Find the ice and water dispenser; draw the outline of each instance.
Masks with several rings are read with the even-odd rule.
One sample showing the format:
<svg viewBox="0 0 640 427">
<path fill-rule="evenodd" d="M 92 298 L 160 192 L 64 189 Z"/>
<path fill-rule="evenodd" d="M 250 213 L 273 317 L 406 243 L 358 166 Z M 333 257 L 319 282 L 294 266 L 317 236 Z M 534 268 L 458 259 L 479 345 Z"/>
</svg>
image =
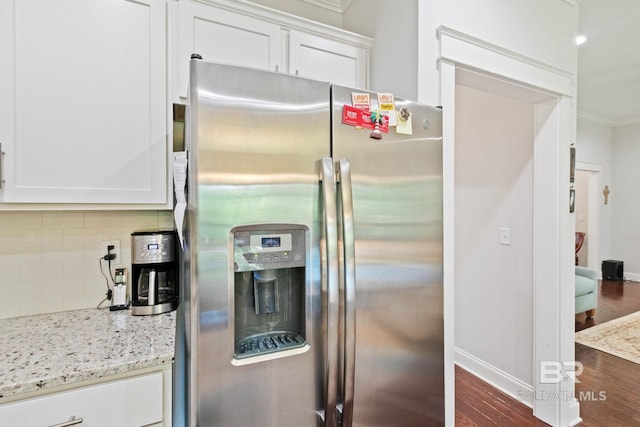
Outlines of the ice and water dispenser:
<svg viewBox="0 0 640 427">
<path fill-rule="evenodd" d="M 282 225 L 265 224 L 237 227 L 231 230 L 233 241 L 234 263 L 234 355 L 232 363 L 240 365 L 304 352 L 309 348 L 305 336 L 305 312 L 307 281 L 306 264 L 306 248 L 309 231 L 307 227 L 299 225 Z"/>
</svg>

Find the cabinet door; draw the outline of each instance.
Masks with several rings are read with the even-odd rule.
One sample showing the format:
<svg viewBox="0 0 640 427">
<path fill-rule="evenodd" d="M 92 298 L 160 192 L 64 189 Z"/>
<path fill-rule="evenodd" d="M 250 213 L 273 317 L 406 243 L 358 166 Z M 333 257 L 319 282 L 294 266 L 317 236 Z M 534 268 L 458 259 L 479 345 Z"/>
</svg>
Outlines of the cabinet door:
<svg viewBox="0 0 640 427">
<path fill-rule="evenodd" d="M 290 34 L 290 73 L 304 77 L 325 81 L 344 86 L 367 89 L 367 75 L 368 53 L 364 48 L 299 31 L 292 30 Z"/>
<path fill-rule="evenodd" d="M 178 51 L 179 75 L 179 96 L 185 98 L 187 93 L 189 74 L 189 60 L 192 53 L 199 53 L 205 61 L 276 71 L 282 71 L 283 53 L 281 26 L 242 14 L 211 5 L 184 0 L 179 2 L 179 47 Z"/>
<path fill-rule="evenodd" d="M 4 152 L 2 202 L 63 203 L 167 203 L 168 175 L 167 171 L 166 8 L 164 0 L 31 0 L 0 2 L 0 107 L 0 141 Z"/>
<path fill-rule="evenodd" d="M 0 406 L 0 418 L 2 425 L 19 427 L 56 425 L 68 421 L 73 417 L 84 420 L 82 424 L 93 427 L 134 427 L 145 426 L 163 422 L 163 377 L 161 372 L 147 375 L 90 386 L 21 401 Z M 171 424 L 165 420 L 166 424 Z"/>
</svg>

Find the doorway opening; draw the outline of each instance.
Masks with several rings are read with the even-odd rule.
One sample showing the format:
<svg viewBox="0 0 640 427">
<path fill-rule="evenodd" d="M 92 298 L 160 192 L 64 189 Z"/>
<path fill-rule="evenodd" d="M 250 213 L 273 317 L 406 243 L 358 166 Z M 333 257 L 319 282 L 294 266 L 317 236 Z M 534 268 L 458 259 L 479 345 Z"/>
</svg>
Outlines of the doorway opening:
<svg viewBox="0 0 640 427">
<path fill-rule="evenodd" d="M 575 189 L 576 193 L 575 216 L 575 222 L 576 232 L 580 232 L 585 233 L 584 241 L 580 250 L 577 254 L 577 265 L 583 266 L 598 271 L 600 232 L 598 203 L 600 199 L 600 181 L 601 169 L 600 165 L 583 164 L 577 163 L 576 168 Z"/>
</svg>

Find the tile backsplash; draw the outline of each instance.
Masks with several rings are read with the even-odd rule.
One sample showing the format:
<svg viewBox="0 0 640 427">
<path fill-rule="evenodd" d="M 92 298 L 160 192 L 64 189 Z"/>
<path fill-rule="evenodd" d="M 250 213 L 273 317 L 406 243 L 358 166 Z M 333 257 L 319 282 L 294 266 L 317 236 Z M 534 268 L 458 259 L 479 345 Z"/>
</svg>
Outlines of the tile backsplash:
<svg viewBox="0 0 640 427">
<path fill-rule="evenodd" d="M 0 213 L 0 318 L 4 318 L 96 307 L 106 296 L 106 280 L 99 270 L 102 263 L 104 273 L 109 276 L 107 262 L 99 259 L 104 255 L 101 243 L 106 240 L 119 240 L 121 244 L 121 264 L 112 264 L 112 268 L 127 267 L 131 282 L 131 233 L 138 230 L 153 229 L 168 229 L 174 227 L 172 211 L 9 211 Z"/>
</svg>

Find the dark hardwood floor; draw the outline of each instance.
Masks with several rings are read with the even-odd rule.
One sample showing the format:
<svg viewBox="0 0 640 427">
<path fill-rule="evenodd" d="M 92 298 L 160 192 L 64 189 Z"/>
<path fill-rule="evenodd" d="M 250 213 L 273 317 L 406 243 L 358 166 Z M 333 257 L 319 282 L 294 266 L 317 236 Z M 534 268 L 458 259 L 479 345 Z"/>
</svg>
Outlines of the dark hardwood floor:
<svg viewBox="0 0 640 427">
<path fill-rule="evenodd" d="M 579 377 L 580 383 L 576 384 L 576 397 L 580 400 L 581 416 L 583 420 L 579 427 L 597 427 L 604 426 L 621 427 L 640 426 L 640 369 L 639 365 L 580 344 L 576 344 L 575 352 L 577 361 L 583 362 L 584 370 Z M 597 310 L 593 319 L 586 319 L 584 314 L 576 315 L 575 326 L 578 331 L 640 310 L 640 283 L 627 281 L 623 282 L 609 281 L 604 280 L 600 284 L 600 290 Z"/>
<path fill-rule="evenodd" d="M 455 425 L 465 427 L 476 426 L 480 427 L 487 426 L 501 426 L 544 427 L 549 426 L 533 416 L 532 409 L 502 392 L 460 367 L 456 365 L 455 382 L 455 389 L 456 397 L 455 402 L 456 408 Z"/>
<path fill-rule="evenodd" d="M 576 397 L 580 400 L 581 416 L 583 420 L 579 427 L 625 427 L 640 426 L 640 367 L 636 364 L 580 344 L 576 344 L 576 360 L 583 363 L 584 371 L 578 378 L 580 383 L 576 384 Z M 456 426 L 544 426 L 548 425 L 533 417 L 532 410 L 517 400 L 503 393 L 461 368 L 456 366 Z M 593 319 L 587 319 L 584 314 L 575 315 L 575 330 L 578 331 L 640 310 L 640 283 L 628 282 L 602 281 L 599 285 L 599 295 L 598 308 Z"/>
</svg>

